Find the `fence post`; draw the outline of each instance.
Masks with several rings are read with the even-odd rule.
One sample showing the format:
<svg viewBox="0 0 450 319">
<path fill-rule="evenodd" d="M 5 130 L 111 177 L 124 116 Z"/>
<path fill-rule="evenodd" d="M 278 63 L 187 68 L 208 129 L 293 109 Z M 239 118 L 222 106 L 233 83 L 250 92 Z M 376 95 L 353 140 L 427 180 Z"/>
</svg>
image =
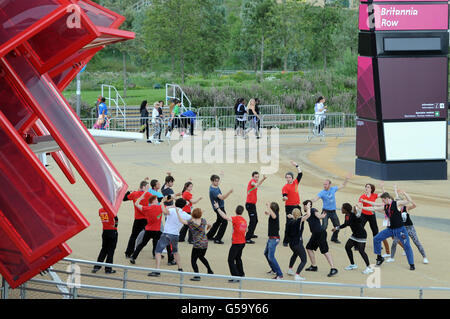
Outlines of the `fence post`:
<svg viewBox="0 0 450 319">
<path fill-rule="evenodd" d="M 123 290 L 124 288 L 123 295 L 123 299 L 126 299 L 126 294 L 125 289 L 127 289 L 127 285 L 128 273 L 128 269 L 124 269 L 123 282 Z"/>
<path fill-rule="evenodd" d="M 1 299 L 8 299 L 9 295 L 9 285 L 3 277 L 2 280 Z"/>
<path fill-rule="evenodd" d="M 184 294 L 183 293 L 183 290 L 184 276 L 183 272 L 180 272 L 180 295 Z M 182 299 L 181 295 L 180 298 L 181 299 Z"/>
<path fill-rule="evenodd" d="M 423 289 L 419 289 L 419 299 L 423 299 Z"/>
</svg>

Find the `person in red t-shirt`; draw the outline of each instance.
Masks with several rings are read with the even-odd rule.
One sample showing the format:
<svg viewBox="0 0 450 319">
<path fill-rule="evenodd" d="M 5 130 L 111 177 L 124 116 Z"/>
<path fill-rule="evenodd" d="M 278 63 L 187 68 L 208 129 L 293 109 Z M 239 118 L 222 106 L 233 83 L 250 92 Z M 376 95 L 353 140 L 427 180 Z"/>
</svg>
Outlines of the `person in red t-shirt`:
<svg viewBox="0 0 450 319">
<path fill-rule="evenodd" d="M 368 221 L 373 235 L 374 238 L 379 232 L 379 229 L 377 223 L 375 213 L 365 209 L 362 209 L 361 221 L 364 228 Z M 371 207 L 373 206 L 365 201 L 374 202 L 379 198 L 379 194 L 375 193 L 375 186 L 372 184 L 365 184 L 365 193 L 360 196 L 359 200 L 363 205 L 363 207 Z M 383 243 L 385 250 L 385 254 L 381 257 L 390 257 L 390 249 L 388 241 L 384 239 Z"/>
<path fill-rule="evenodd" d="M 232 242 L 229 252 L 228 257 L 228 261 L 230 272 L 232 276 L 241 277 L 245 277 L 242 260 L 242 252 L 245 246 L 246 241 L 245 236 L 247 229 L 247 222 L 242 216 L 244 209 L 244 207 L 240 205 L 236 207 L 236 216 L 231 217 L 226 215 L 220 208 L 218 203 L 214 201 L 214 207 L 219 215 L 224 219 L 232 223 L 233 227 Z M 234 279 L 230 279 L 229 282 L 239 282 L 239 280 Z"/>
<path fill-rule="evenodd" d="M 256 243 L 252 239 L 258 237 L 254 233 L 258 222 L 257 211 L 256 212 L 257 195 L 258 187 L 262 185 L 262 184 L 267 178 L 264 174 L 263 178 L 259 181 L 259 173 L 255 171 L 252 174 L 252 178 L 248 184 L 247 189 L 247 197 L 245 207 L 248 212 L 249 216 L 249 222 L 248 231 L 246 235 L 246 243 L 251 244 Z"/>
<path fill-rule="evenodd" d="M 285 203 L 285 208 L 286 216 L 290 215 L 293 210 L 297 208 L 301 210 L 300 203 L 299 188 L 299 184 L 303 174 L 297 163 L 291 160 L 291 164 L 297 168 L 298 172 L 297 176 L 294 180 L 294 174 L 291 172 L 286 173 L 285 178 L 287 182 L 282 189 L 282 198 Z M 287 231 L 288 218 L 286 218 L 284 238 L 283 241 L 283 246 L 287 247 L 289 243 L 289 239 Z"/>
<path fill-rule="evenodd" d="M 99 215 L 103 226 L 102 241 L 102 247 L 98 257 L 97 262 L 113 264 L 113 258 L 118 239 L 118 234 L 117 230 L 118 222 L 118 218 L 112 213 L 107 211 L 102 207 L 99 211 Z M 105 267 L 105 273 L 110 274 L 117 272 L 110 267 Z M 92 271 L 94 273 L 101 269 L 101 266 L 95 265 Z"/>
<path fill-rule="evenodd" d="M 143 194 L 135 201 L 135 207 L 143 213 L 146 218 L 147 222 L 143 239 L 138 245 L 132 255 L 129 263 L 135 264 L 135 261 L 141 251 L 147 244 L 153 238 L 153 248 L 152 253 L 155 258 L 155 251 L 156 245 L 161 235 L 161 228 L 162 218 L 163 214 L 168 213 L 167 208 L 163 205 L 159 205 L 157 196 L 151 195 L 149 199 L 150 206 L 145 206 L 140 204 L 141 200 L 146 196 Z M 167 198 L 162 199 L 166 200 Z"/>
<path fill-rule="evenodd" d="M 143 231 L 147 223 L 147 220 L 143 213 L 133 205 L 134 207 L 134 220 L 131 233 L 125 253 L 125 258 L 130 258 L 133 253 L 135 249 L 136 240 L 140 232 Z M 139 191 L 129 192 L 125 195 L 124 201 L 132 200 L 134 204 L 138 198 L 140 198 L 142 194 L 145 194 L 140 204 L 144 206 L 148 206 L 148 200 L 151 195 L 148 191 L 149 187 L 148 178 L 140 183 Z"/>
<path fill-rule="evenodd" d="M 197 200 L 193 200 L 192 189 L 193 191 L 193 184 L 191 181 L 187 181 L 189 182 L 186 182 L 181 193 L 182 194 L 182 198 L 186 201 L 186 205 L 183 209 L 183 211 L 189 214 L 191 214 L 191 212 L 193 205 L 197 204 L 202 198 L 203 197 L 199 197 Z M 188 241 L 191 245 L 193 242 L 192 233 L 188 226 L 184 224 L 180 231 L 179 238 L 179 242 L 184 242 L 185 240 L 186 234 L 189 229 Z"/>
</svg>

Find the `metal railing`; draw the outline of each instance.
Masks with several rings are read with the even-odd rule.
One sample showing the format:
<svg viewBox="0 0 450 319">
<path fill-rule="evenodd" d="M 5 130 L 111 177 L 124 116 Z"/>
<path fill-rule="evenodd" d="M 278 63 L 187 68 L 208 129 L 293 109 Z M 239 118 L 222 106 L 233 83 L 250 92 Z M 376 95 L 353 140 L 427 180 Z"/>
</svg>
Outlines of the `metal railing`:
<svg viewBox="0 0 450 319">
<path fill-rule="evenodd" d="M 183 90 L 180 85 L 174 84 L 168 84 L 167 82 L 166 87 L 166 104 L 169 104 L 170 99 L 176 99 L 174 98 L 180 99 L 182 107 L 184 111 L 189 110 L 191 110 L 192 104 L 190 100 Z M 184 103 L 187 102 L 187 105 Z"/>
<path fill-rule="evenodd" d="M 197 111 L 199 116 L 233 116 L 235 115 L 234 106 L 223 106 L 221 107 L 200 107 Z M 284 113 L 284 109 L 279 105 L 261 105 L 259 106 L 260 110 L 260 114 L 280 114 Z"/>
<path fill-rule="evenodd" d="M 108 103 L 108 106 L 107 104 L 109 110 L 113 110 L 115 109 L 116 114 L 116 118 L 118 118 L 120 113 L 124 128 L 126 129 L 126 110 L 127 106 L 125 101 L 123 99 L 120 94 L 115 87 L 110 85 L 102 84 L 101 87 L 101 96 L 105 98 Z M 106 94 L 107 91 L 107 96 Z"/>
<path fill-rule="evenodd" d="M 55 296 L 74 299 L 82 298 L 91 299 L 107 298 L 112 299 L 145 298 L 206 298 L 210 299 L 251 298 L 301 298 L 372 299 L 403 298 L 450 298 L 450 288 L 446 287 L 383 286 L 372 288 L 364 284 L 353 284 L 284 280 L 278 280 L 249 277 L 239 277 L 193 273 L 113 264 L 108 264 L 82 260 L 66 258 L 54 266 L 66 270 L 52 269 L 63 279 L 55 281 L 33 278 L 15 290 L 10 289 L 4 280 L 2 290 L 2 299 L 26 299 L 38 296 L 51 298 Z M 113 267 L 118 272 L 114 275 L 107 275 L 92 274 L 90 271 L 94 265 Z M 161 279 L 148 279 L 146 273 L 157 271 L 161 273 Z M 201 276 L 201 284 L 194 284 L 187 281 L 194 276 Z M 239 280 L 240 282 L 224 284 L 231 279 Z"/>
</svg>

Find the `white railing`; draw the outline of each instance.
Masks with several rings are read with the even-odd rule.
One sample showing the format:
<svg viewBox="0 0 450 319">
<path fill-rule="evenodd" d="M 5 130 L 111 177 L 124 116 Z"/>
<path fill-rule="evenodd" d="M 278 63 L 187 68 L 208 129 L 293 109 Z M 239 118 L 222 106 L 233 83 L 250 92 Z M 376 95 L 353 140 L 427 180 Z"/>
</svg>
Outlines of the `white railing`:
<svg viewBox="0 0 450 319">
<path fill-rule="evenodd" d="M 214 275 L 130 266 L 100 263 L 96 262 L 66 258 L 55 265 L 55 271 L 62 277 L 61 281 L 55 281 L 36 278 L 32 279 L 15 290 L 10 289 L 4 280 L 2 290 L 2 299 L 21 299 L 40 298 L 51 295 L 55 296 L 75 299 L 82 298 L 93 299 L 101 298 L 116 299 L 164 297 L 171 298 L 206 298 L 210 299 L 251 298 L 300 298 L 307 297 L 311 298 L 360 299 L 385 299 L 393 297 L 406 298 L 450 298 L 450 288 L 446 287 L 388 286 L 370 287 L 366 284 L 354 284 L 283 280 L 278 280 L 250 277 L 237 277 L 222 275 Z M 94 265 L 113 267 L 118 272 L 114 275 L 108 275 L 92 274 L 90 271 Z M 161 273 L 161 279 L 148 280 L 147 273 L 157 271 Z M 200 285 L 191 284 L 188 280 L 194 276 L 200 276 L 202 281 Z M 64 284 L 69 292 L 62 291 L 56 288 Z M 223 284 L 231 279 L 237 279 L 239 283 Z M 196 293 L 185 293 L 192 290 Z M 75 273 L 80 277 L 75 277 Z M 97 284 L 102 281 L 102 285 Z M 251 287 L 246 286 L 251 283 Z"/>
<path fill-rule="evenodd" d="M 120 94 L 115 87 L 110 85 L 102 84 L 101 87 L 101 96 L 105 98 L 108 104 L 108 109 L 112 108 L 112 104 L 114 109 L 115 107 L 116 118 L 118 118 L 120 113 L 120 115 L 123 120 L 125 130 L 126 128 L 126 103 L 123 99 Z"/>
<path fill-rule="evenodd" d="M 175 98 L 180 99 L 182 107 L 186 110 L 191 110 L 192 104 L 190 100 L 183 90 L 179 85 L 175 84 L 166 84 L 166 104 L 168 105 L 170 100 Z M 184 103 L 187 102 L 187 105 Z"/>
</svg>

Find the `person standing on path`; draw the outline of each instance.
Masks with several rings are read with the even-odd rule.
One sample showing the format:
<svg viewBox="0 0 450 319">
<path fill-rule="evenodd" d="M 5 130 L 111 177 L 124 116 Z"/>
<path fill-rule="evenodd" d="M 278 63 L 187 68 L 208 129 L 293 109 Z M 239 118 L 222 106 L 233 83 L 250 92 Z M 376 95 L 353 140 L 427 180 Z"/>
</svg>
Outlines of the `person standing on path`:
<svg viewBox="0 0 450 319">
<path fill-rule="evenodd" d="M 286 183 L 282 189 L 282 198 L 285 203 L 285 210 L 286 216 L 292 213 L 295 208 L 301 209 L 300 205 L 299 186 L 300 181 L 303 175 L 302 171 L 297 163 L 291 160 L 291 164 L 297 168 L 298 172 L 296 179 L 294 179 L 294 175 L 291 171 L 285 174 Z M 283 246 L 288 247 L 289 239 L 287 233 L 287 223 L 288 219 L 286 217 L 285 231 L 284 233 Z"/>
<path fill-rule="evenodd" d="M 193 199 L 192 191 L 193 189 L 193 184 L 191 181 L 187 182 L 186 182 L 181 193 L 184 200 L 186 200 L 186 205 L 183 209 L 183 211 L 189 214 L 191 214 L 191 212 L 193 205 L 197 204 L 201 199 L 202 201 L 202 197 L 200 197 L 196 200 Z M 184 242 L 185 240 L 186 234 L 189 229 L 188 241 L 191 245 L 193 243 L 192 232 L 186 223 L 181 229 L 180 232 L 179 238 L 179 242 Z"/>
<path fill-rule="evenodd" d="M 225 244 L 222 240 L 226 230 L 227 226 L 227 220 L 222 218 L 218 211 L 215 207 L 215 202 L 217 202 L 221 211 L 226 214 L 224 203 L 225 199 L 229 197 L 233 191 L 232 189 L 227 193 L 224 196 L 219 188 L 220 178 L 218 175 L 212 175 L 210 179 L 211 185 L 209 191 L 209 195 L 212 206 L 217 216 L 216 222 L 212 226 L 210 230 L 207 235 L 208 240 L 214 240 L 214 243 L 219 244 Z"/>
<path fill-rule="evenodd" d="M 265 214 L 269 215 L 268 226 L 268 240 L 264 252 L 266 258 L 271 269 L 268 273 L 276 275 L 273 279 L 278 280 L 283 279 L 283 274 L 279 265 L 275 257 L 276 247 L 280 241 L 279 228 L 279 207 L 277 203 L 274 202 L 266 204 L 266 209 Z"/>
<path fill-rule="evenodd" d="M 258 221 L 256 206 L 257 200 L 257 195 L 258 189 L 267 178 L 265 174 L 260 181 L 259 173 L 255 171 L 252 174 L 252 178 L 248 184 L 247 189 L 247 197 L 245 207 L 249 215 L 249 224 L 248 231 L 246 235 L 246 244 L 252 244 L 256 243 L 251 239 L 258 237 L 254 234 Z"/>
<path fill-rule="evenodd" d="M 333 226 L 335 227 L 340 225 L 339 219 L 336 213 L 336 199 L 335 195 L 337 191 L 341 190 L 346 187 L 347 184 L 352 175 L 350 173 L 345 179 L 341 186 L 331 186 L 332 182 L 327 179 L 323 184 L 323 191 L 319 192 L 316 198 L 311 201 L 314 203 L 322 198 L 323 206 L 322 212 L 326 214 L 322 221 L 322 228 L 326 231 L 328 224 L 328 219 L 331 219 Z M 338 237 L 339 229 L 332 234 L 331 241 L 340 244 Z"/>
<path fill-rule="evenodd" d="M 244 209 L 241 205 L 237 206 L 235 212 L 237 216 L 227 216 L 224 211 L 222 211 L 218 202 L 214 202 L 214 207 L 218 214 L 222 218 L 227 222 L 231 222 L 233 226 L 232 243 L 229 251 L 228 258 L 228 263 L 231 275 L 237 277 L 244 277 L 245 275 L 242 259 L 242 253 L 245 246 L 245 234 L 247 230 L 247 222 L 242 216 Z M 230 279 L 229 282 L 232 283 L 236 283 L 240 281 L 237 279 Z"/>
<path fill-rule="evenodd" d="M 113 215 L 113 213 L 107 211 L 103 208 L 99 209 L 99 214 L 102 224 L 103 228 L 102 239 L 102 247 L 97 259 L 97 262 L 105 262 L 109 264 L 113 264 L 113 259 L 115 250 L 117 245 L 118 237 L 117 226 L 118 228 L 118 217 Z M 106 266 L 105 271 L 106 274 L 112 274 L 117 272 L 110 267 Z M 91 272 L 94 273 L 98 272 L 102 267 L 96 264 Z"/>
</svg>

